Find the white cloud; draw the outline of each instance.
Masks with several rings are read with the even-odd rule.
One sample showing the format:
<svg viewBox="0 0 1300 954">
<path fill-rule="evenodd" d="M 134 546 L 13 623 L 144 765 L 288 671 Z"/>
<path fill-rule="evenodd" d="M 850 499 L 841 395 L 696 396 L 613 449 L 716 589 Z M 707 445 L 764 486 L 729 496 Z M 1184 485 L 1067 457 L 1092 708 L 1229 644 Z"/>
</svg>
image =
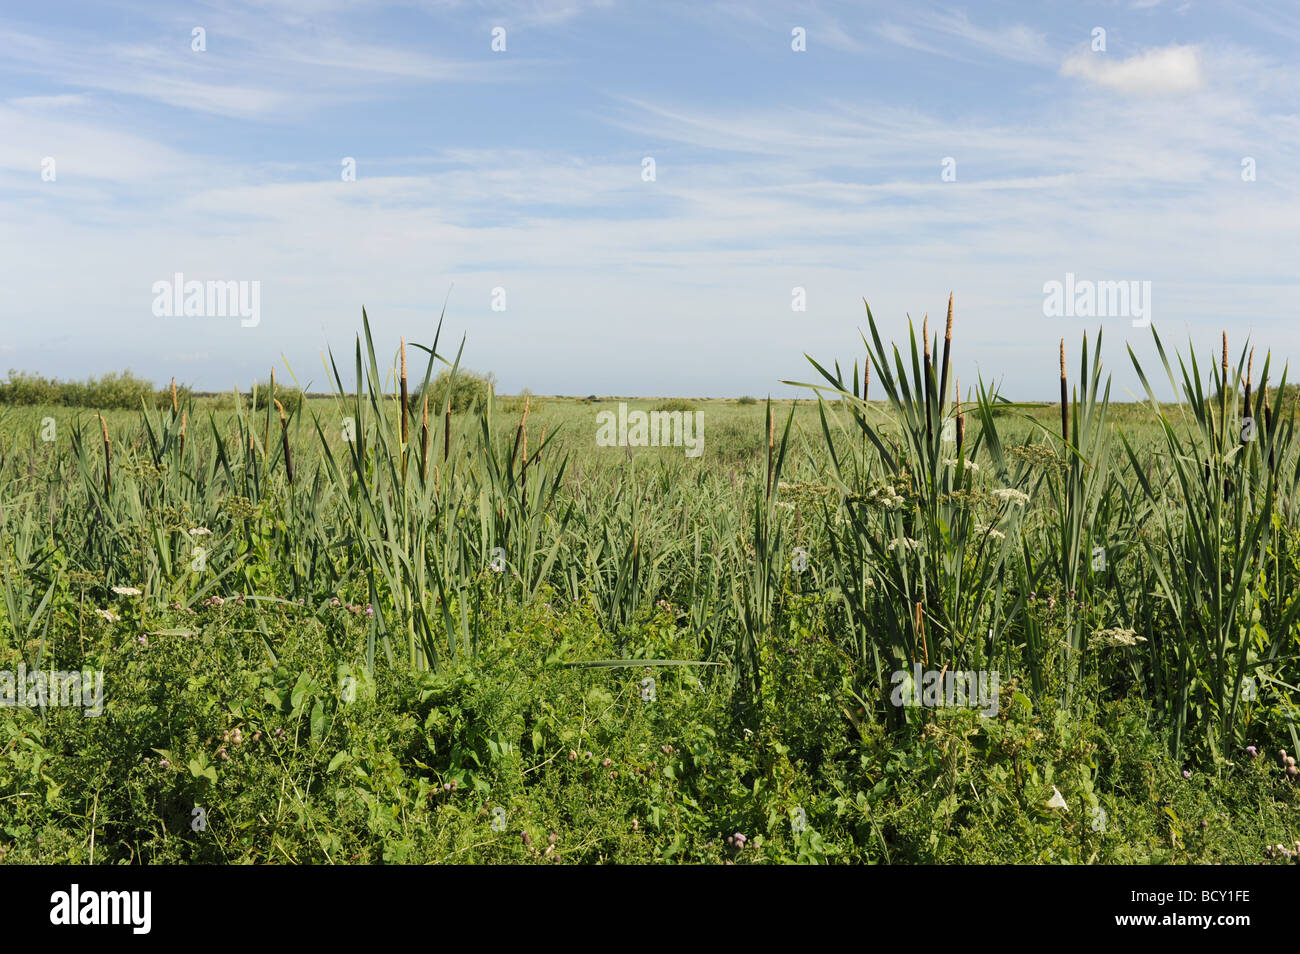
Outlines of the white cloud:
<svg viewBox="0 0 1300 954">
<path fill-rule="evenodd" d="M 1061 75 L 1069 77 L 1079 77 L 1100 86 L 1130 95 L 1157 95 L 1197 91 L 1206 85 L 1199 49 L 1194 46 L 1172 45 L 1147 51 L 1125 59 L 1119 59 L 1105 53 L 1080 52 L 1068 58 L 1061 67 Z"/>
<path fill-rule="evenodd" d="M 885 23 L 876 28 L 877 33 L 891 42 L 908 48 L 965 62 L 985 62 L 991 57 L 1033 65 L 1043 66 L 1056 62 L 1044 37 L 1039 31 L 1020 23 L 1002 27 L 985 27 L 974 24 L 964 12 L 942 13 L 928 13 L 917 17 L 908 25 Z"/>
</svg>

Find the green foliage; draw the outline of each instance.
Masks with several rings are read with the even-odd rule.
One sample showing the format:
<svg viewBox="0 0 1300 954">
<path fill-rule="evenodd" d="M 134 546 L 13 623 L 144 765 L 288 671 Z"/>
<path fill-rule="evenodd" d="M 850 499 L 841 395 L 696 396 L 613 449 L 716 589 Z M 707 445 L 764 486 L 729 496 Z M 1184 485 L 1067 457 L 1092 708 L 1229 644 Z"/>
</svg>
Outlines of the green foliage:
<svg viewBox="0 0 1300 954">
<path fill-rule="evenodd" d="M 655 404 L 653 410 L 657 411 L 676 412 L 688 412 L 696 410 L 696 404 L 690 400 L 674 398 L 661 401 Z"/>
<path fill-rule="evenodd" d="M 941 400 L 942 361 L 918 342 L 887 348 L 870 313 L 873 404 L 862 399 L 861 376 L 822 366 L 817 402 L 680 401 L 659 408 L 705 410 L 709 443 L 697 460 L 670 446 L 614 453 L 591 442 L 594 408 L 570 400 L 503 409 L 492 400 L 447 422 L 432 401 L 428 432 L 402 413 L 363 312 L 363 332 L 341 369 L 330 355 L 331 398 L 302 398 L 282 437 L 276 413 L 247 395 L 226 405 L 186 393 L 106 412 L 107 447 L 97 417 L 51 405 L 0 408 L 0 667 L 102 668 L 109 688 L 105 719 L 61 707 L 7 709 L 0 736 L 0 856 L 19 861 L 132 862 L 333 862 L 1248 863 L 1297 838 L 1297 787 L 1273 753 L 1297 750 L 1295 663 L 1300 656 L 1300 528 L 1294 519 L 1300 461 L 1290 413 L 1262 407 L 1268 362 L 1248 409 L 1261 423 L 1252 442 L 1232 439 L 1244 410 L 1233 369 L 1205 375 L 1186 357 L 1179 404 L 1111 404 L 1097 346 L 1082 349 L 1066 440 L 1057 407 L 1008 406 L 982 381 L 962 399 L 962 447 L 944 435 L 959 407 Z M 998 712 L 895 706 L 891 675 L 917 664 L 933 669 L 992 670 L 1001 676 Z M 463 374 L 434 337 L 412 381 Z"/>
<path fill-rule="evenodd" d="M 542 404 L 530 390 L 525 388 L 517 395 L 502 399 L 498 399 L 497 405 L 502 414 L 513 415 L 522 414 L 526 407 L 532 412 L 541 410 Z"/>
<path fill-rule="evenodd" d="M 284 408 L 287 415 L 295 414 L 301 409 L 304 398 L 301 389 L 286 387 L 277 381 L 273 394 L 269 378 L 258 382 L 245 398 L 248 408 L 254 412 L 264 412 L 268 407 L 274 412 L 274 401 L 278 400 Z"/>
<path fill-rule="evenodd" d="M 142 401 L 159 408 L 171 403 L 171 389 L 156 390 L 151 383 L 134 375 L 129 371 L 106 374 L 98 378 L 91 377 L 83 381 L 65 381 L 10 369 L 7 380 L 0 383 L 0 404 L 24 406 L 41 405 L 56 405 L 103 410 L 115 409 L 134 410 L 140 408 Z M 178 387 L 178 394 L 188 395 L 189 387 Z"/>
<path fill-rule="evenodd" d="M 462 368 L 456 368 L 454 376 L 450 369 L 441 370 L 428 386 L 428 403 L 430 415 L 442 414 L 450 394 L 451 409 L 453 413 L 470 412 L 478 413 L 485 410 L 495 388 L 495 377 L 489 373 L 485 374 Z M 411 408 L 422 409 L 424 402 L 424 389 L 417 386 L 411 400 Z"/>
</svg>

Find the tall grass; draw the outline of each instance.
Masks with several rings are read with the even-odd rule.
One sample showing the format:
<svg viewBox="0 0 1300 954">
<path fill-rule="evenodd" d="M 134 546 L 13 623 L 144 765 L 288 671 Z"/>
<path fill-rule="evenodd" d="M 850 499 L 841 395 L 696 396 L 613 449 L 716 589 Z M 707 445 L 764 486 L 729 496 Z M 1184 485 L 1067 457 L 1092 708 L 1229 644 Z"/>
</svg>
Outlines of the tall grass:
<svg viewBox="0 0 1300 954">
<path fill-rule="evenodd" d="M 704 678 L 728 681 L 741 719 L 753 716 L 775 653 L 798 651 L 794 635 L 815 624 L 839 649 L 861 703 L 889 724 L 924 716 L 890 704 L 895 671 L 994 669 L 1021 682 L 1039 704 L 1076 708 L 1085 685 L 1144 697 L 1180 755 L 1211 760 L 1231 754 L 1263 715 L 1294 711 L 1300 635 L 1295 518 L 1300 462 L 1284 372 L 1276 386 L 1267 354 L 1257 379 L 1246 347 L 1234 369 L 1220 352 L 1204 369 L 1193 352 L 1172 358 L 1154 337 L 1177 401 L 1161 404 L 1134 356 L 1147 395 L 1139 427 L 1117 426 L 1098 336 L 1082 339 L 1073 390 L 1064 345 L 1043 359 L 1061 365 L 1060 424 L 1007 402 L 982 378 L 964 394 L 951 369 L 963 342 L 952 296 L 942 341 L 908 324 L 904 340 L 888 344 L 868 305 L 861 365 L 809 360 L 819 377 L 807 409 L 779 415 L 772 401 L 750 408 L 754 439 L 699 460 L 594 446 L 593 409 L 573 427 L 556 427 L 529 395 L 503 410 L 489 388 L 479 402 L 458 402 L 464 347 L 444 348 L 441 316 L 429 341 L 376 343 L 367 313 L 348 360 L 325 357 L 331 401 L 285 401 L 295 390 L 268 381 L 219 410 L 182 389 L 115 414 L 74 417 L 49 444 L 29 411 L 0 424 L 0 638 L 39 655 L 43 632 L 85 609 L 71 599 L 71 578 L 109 608 L 112 585 L 140 587 L 138 626 L 217 597 L 277 601 L 303 614 L 327 615 L 334 600 L 371 605 L 356 663 L 422 670 L 465 666 L 500 640 L 501 607 L 529 603 L 587 611 L 611 635 L 617 658 L 587 664 L 708 663 Z M 694 649 L 692 659 L 660 660 L 654 633 L 669 626 Z M 277 648 L 264 629 L 268 659 Z"/>
</svg>

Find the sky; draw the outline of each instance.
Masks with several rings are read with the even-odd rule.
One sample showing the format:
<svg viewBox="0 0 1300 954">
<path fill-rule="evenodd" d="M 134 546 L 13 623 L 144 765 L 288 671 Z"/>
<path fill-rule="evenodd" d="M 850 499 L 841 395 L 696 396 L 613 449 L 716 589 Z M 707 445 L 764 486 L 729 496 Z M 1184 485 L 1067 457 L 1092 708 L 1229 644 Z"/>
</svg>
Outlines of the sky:
<svg viewBox="0 0 1300 954">
<path fill-rule="evenodd" d="M 1248 340 L 1279 365 L 1300 352 L 1300 67 L 1300 4 L 1214 2 L 761 3 L 588 0 L 213 0 L 194 2 L 0 2 L 0 366 L 72 379 L 120 369 L 213 391 L 247 386 L 269 374 L 328 391 L 323 350 L 349 363 L 365 307 L 382 359 L 406 341 L 429 345 L 445 303 L 444 351 L 465 343 L 463 365 L 495 374 L 500 393 L 786 397 L 809 392 L 781 382 L 816 379 L 806 356 L 847 366 L 862 355 L 867 302 L 885 340 L 906 340 L 909 317 L 941 331 L 950 291 L 955 295 L 954 373 L 968 390 L 981 378 L 1013 400 L 1051 399 L 1058 391 L 1058 342 L 1065 337 L 1074 373 L 1084 335 L 1101 333 L 1118 400 L 1140 393 L 1128 349 L 1159 379 L 1152 333 L 1207 360 L 1226 328 L 1234 361 Z M 1131 281 L 1138 294 L 1123 315 L 1050 314 L 1048 286 Z M 249 317 L 226 314 L 200 294 L 193 314 L 166 315 L 177 273 L 187 282 L 241 282 Z"/>
</svg>

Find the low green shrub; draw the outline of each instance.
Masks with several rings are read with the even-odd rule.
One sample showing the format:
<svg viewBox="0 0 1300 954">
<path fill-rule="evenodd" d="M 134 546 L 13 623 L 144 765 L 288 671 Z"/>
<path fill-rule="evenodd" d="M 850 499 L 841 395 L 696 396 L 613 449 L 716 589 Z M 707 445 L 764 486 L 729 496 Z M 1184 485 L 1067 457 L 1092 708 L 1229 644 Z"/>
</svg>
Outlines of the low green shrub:
<svg viewBox="0 0 1300 954">
<path fill-rule="evenodd" d="M 489 396 L 495 392 L 495 376 L 489 373 L 482 373 L 464 368 L 457 368 L 454 381 L 450 369 L 441 371 L 428 385 L 430 414 L 441 413 L 450 392 L 451 410 L 457 413 L 465 411 L 479 411 L 486 407 Z M 423 405 L 424 396 L 423 390 L 417 387 L 416 392 L 411 398 L 411 408 L 418 414 Z"/>
<path fill-rule="evenodd" d="M 98 409 L 138 409 L 143 401 L 154 407 L 169 406 L 171 401 L 170 389 L 156 390 L 152 383 L 136 376 L 130 371 L 106 374 L 98 378 L 91 377 L 83 381 L 65 381 L 11 369 L 7 380 L 0 383 L 0 404 L 17 405 L 57 405 Z M 178 396 L 182 391 L 188 395 L 189 388 L 178 388 Z"/>
</svg>

